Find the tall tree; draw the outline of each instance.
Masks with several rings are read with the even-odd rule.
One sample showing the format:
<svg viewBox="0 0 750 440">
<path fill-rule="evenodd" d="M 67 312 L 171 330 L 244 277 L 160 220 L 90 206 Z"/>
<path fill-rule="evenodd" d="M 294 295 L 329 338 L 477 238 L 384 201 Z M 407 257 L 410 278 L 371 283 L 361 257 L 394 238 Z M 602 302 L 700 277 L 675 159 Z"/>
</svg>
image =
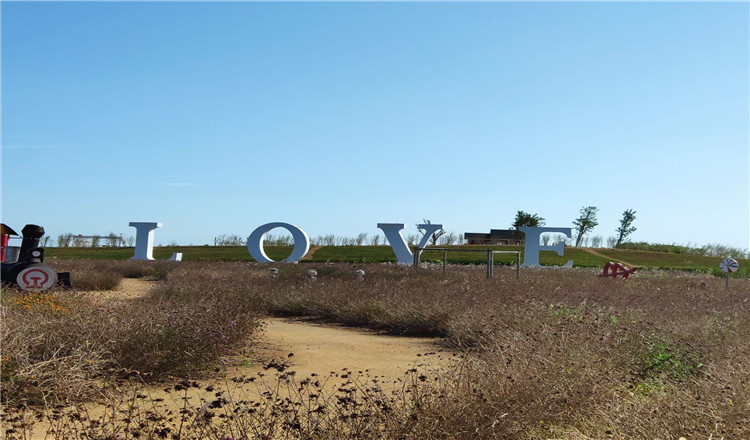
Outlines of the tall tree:
<svg viewBox="0 0 750 440">
<path fill-rule="evenodd" d="M 579 217 L 575 220 L 573 222 L 577 234 L 575 246 L 579 247 L 586 233 L 590 232 L 598 223 L 596 216 L 599 208 L 592 206 L 591 206 L 581 208 Z"/>
<path fill-rule="evenodd" d="M 626 242 L 629 235 L 637 229 L 631 225 L 635 219 L 635 215 L 636 211 L 629 209 L 624 211 L 623 216 L 620 222 L 620 227 L 617 228 L 618 237 L 614 248 L 618 248 L 625 242 Z"/>
<path fill-rule="evenodd" d="M 517 242 L 521 240 L 523 234 L 519 228 L 522 227 L 539 227 L 545 225 L 545 219 L 541 217 L 537 214 L 533 214 L 527 213 L 523 211 L 518 211 L 516 215 L 515 219 L 511 227 L 513 231 L 514 238 Z"/>
</svg>

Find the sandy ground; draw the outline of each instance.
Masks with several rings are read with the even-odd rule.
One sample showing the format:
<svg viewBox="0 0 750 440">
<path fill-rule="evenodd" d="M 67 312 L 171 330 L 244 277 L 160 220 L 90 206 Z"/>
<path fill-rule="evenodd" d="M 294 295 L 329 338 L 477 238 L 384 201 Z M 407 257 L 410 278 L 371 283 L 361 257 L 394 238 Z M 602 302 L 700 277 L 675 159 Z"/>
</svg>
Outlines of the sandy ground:
<svg viewBox="0 0 750 440">
<path fill-rule="evenodd" d="M 281 319 L 266 319 L 265 333 L 259 344 L 258 354 L 263 358 L 273 357 L 286 359 L 290 364 L 290 369 L 295 370 L 298 375 L 308 376 L 312 373 L 325 374 L 332 372 L 339 372 L 344 368 L 354 371 L 367 371 L 372 375 L 393 378 L 400 377 L 407 370 L 417 365 L 428 364 L 440 365 L 445 354 L 436 339 L 387 336 L 370 331 L 310 322 Z"/>
<path fill-rule="evenodd" d="M 158 283 L 155 281 L 150 281 L 139 279 L 127 278 L 123 278 L 118 289 L 112 293 L 112 296 L 116 296 L 122 298 L 130 298 L 142 296 L 148 293 L 149 289 Z M 107 292 L 102 292 L 103 294 L 107 294 Z"/>
<path fill-rule="evenodd" d="M 371 382 L 374 378 L 384 390 L 400 386 L 407 370 L 415 368 L 426 373 L 446 367 L 455 354 L 443 349 L 438 339 L 388 336 L 372 331 L 296 319 L 266 318 L 262 335 L 253 341 L 247 354 L 224 359 L 224 368 L 198 381 L 201 385 L 179 393 L 165 392 L 165 388 L 176 385 L 177 381 L 146 385 L 133 382 L 128 386 L 129 396 L 149 396 L 137 400 L 139 404 L 161 412 L 178 410 L 187 400 L 191 407 L 199 407 L 215 398 L 217 392 L 231 394 L 236 399 L 253 399 L 276 382 L 277 370 L 265 368 L 271 362 L 288 364 L 287 371 L 294 371 L 294 379 L 298 382 L 310 377 L 323 381 L 331 392 L 353 377 L 359 377 L 362 382 Z M 131 298 L 146 294 L 155 283 L 136 279 L 124 279 L 118 291 L 93 293 L 98 300 L 117 298 Z M 39 423 L 30 438 L 43 439 L 48 426 Z M 102 405 L 90 404 L 84 409 L 95 417 L 104 413 Z M 264 379 L 249 383 L 239 384 L 232 378 L 243 377 L 259 377 L 263 375 Z"/>
<path fill-rule="evenodd" d="M 235 401 L 259 399 L 262 392 L 274 389 L 278 383 L 276 377 L 279 373 L 275 368 L 268 368 L 269 364 L 277 365 L 282 363 L 288 366 L 283 373 L 293 374 L 297 384 L 306 379 L 318 380 L 324 384 L 323 389 L 331 394 L 355 377 L 365 387 L 376 384 L 387 393 L 402 386 L 405 375 L 410 368 L 426 374 L 446 367 L 454 355 L 442 349 L 436 339 L 387 336 L 370 331 L 289 319 L 269 318 L 264 321 L 264 335 L 252 345 L 252 350 L 246 358 L 236 357 L 227 360 L 228 365 L 212 376 L 198 381 L 201 386 L 176 393 L 164 393 L 165 384 L 144 386 L 132 390 L 132 395 L 140 393 L 149 396 L 150 400 L 161 400 L 153 407 L 161 413 L 178 410 L 187 400 L 193 408 L 200 407 L 213 400 L 219 392 Z M 242 377 L 257 377 L 255 382 L 240 382 L 231 380 Z M 278 391 L 278 396 L 285 397 L 286 391 Z"/>
<path fill-rule="evenodd" d="M 444 353 L 438 339 L 389 336 L 373 331 L 317 322 L 303 319 L 265 318 L 263 326 L 264 330 L 261 339 L 254 341 L 252 359 L 237 359 L 240 364 L 248 365 L 252 363 L 258 364 L 272 359 L 283 360 L 300 375 L 327 374 L 332 371 L 338 372 L 345 368 L 355 371 L 369 370 L 371 375 L 383 375 L 389 377 L 401 376 L 406 370 L 416 365 L 433 362 L 441 364 L 438 358 L 450 357 L 450 353 Z M 117 298 L 125 299 L 145 295 L 157 282 L 125 278 L 117 291 L 95 293 L 98 300 Z M 230 374 L 240 374 L 255 373 L 255 371 L 244 371 L 242 367 L 230 367 Z"/>
<path fill-rule="evenodd" d="M 213 380 L 222 380 L 230 376 L 258 374 L 270 360 L 283 361 L 300 377 L 307 377 L 314 373 L 321 375 L 340 372 L 344 369 L 354 372 L 395 380 L 403 375 L 405 371 L 416 366 L 437 368 L 445 364 L 452 354 L 444 351 L 438 339 L 389 336 L 373 331 L 317 322 L 303 319 L 265 318 L 263 322 L 262 336 L 253 341 L 250 354 L 246 358 L 238 357 L 226 360 L 228 365 L 219 377 L 212 377 Z M 120 288 L 115 291 L 94 293 L 98 300 L 117 298 L 132 298 L 146 294 L 156 282 L 127 278 L 122 280 Z"/>
</svg>

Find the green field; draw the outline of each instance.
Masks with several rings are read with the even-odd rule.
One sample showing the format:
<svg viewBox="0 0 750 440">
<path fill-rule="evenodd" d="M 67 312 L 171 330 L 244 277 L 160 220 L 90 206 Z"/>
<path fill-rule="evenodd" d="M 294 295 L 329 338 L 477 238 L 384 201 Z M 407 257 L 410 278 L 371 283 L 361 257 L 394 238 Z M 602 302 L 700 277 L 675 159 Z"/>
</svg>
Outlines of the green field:
<svg viewBox="0 0 750 440">
<path fill-rule="evenodd" d="M 721 257 L 708 257 L 689 254 L 625 249 L 612 249 L 598 248 L 589 250 L 582 248 L 566 247 L 563 256 L 558 256 L 555 252 L 545 251 L 540 252 L 540 264 L 545 265 L 562 265 L 572 259 L 575 267 L 601 267 L 608 261 L 621 261 L 631 267 L 692 271 L 717 272 Z M 381 246 L 325 246 L 318 249 L 301 263 L 341 262 L 346 263 L 369 263 L 396 262 L 395 256 L 389 245 Z M 154 259 L 163 260 L 169 258 L 174 252 L 182 252 L 184 261 L 255 261 L 244 246 L 219 247 L 215 246 L 169 246 L 154 248 Z M 79 248 L 75 247 L 57 248 L 46 248 L 46 258 L 127 260 L 133 256 L 134 248 L 126 247 Z M 461 252 L 468 250 L 476 250 L 521 251 L 523 259 L 523 246 L 473 246 L 464 245 L 460 246 L 448 246 L 447 261 L 451 264 L 485 264 L 487 254 L 480 252 Z M 291 247 L 267 246 L 265 250 L 267 255 L 274 260 L 280 261 L 291 253 Z M 425 251 L 422 256 L 422 262 L 442 263 L 443 251 Z M 738 259 L 741 269 L 733 276 L 740 277 L 750 277 L 750 260 Z M 495 254 L 495 264 L 515 264 L 515 254 Z"/>
</svg>

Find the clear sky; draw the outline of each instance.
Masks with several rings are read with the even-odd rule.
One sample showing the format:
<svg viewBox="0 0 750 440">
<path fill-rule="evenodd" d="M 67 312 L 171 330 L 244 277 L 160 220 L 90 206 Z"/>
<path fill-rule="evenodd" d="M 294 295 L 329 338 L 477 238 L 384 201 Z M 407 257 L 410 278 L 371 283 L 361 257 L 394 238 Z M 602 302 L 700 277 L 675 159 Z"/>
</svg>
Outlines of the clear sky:
<svg viewBox="0 0 750 440">
<path fill-rule="evenodd" d="M 300 225 L 309 235 L 378 233 L 377 222 L 407 223 L 409 234 L 424 217 L 458 234 L 510 227 L 517 210 L 540 214 L 552 227 L 570 227 L 584 205 L 599 207 L 599 224 L 592 235 L 613 236 L 624 210 L 636 209 L 634 241 L 703 245 L 711 242 L 749 248 L 749 3 L 603 3 L 531 2 L 444 3 L 92 2 L 3 2 L 2 7 L 2 221 L 19 230 L 26 223 L 41 224 L 49 234 L 134 234 L 129 221 L 162 221 L 155 243 L 206 244 L 222 233 L 246 236 L 263 223 L 280 221 Z"/>
</svg>

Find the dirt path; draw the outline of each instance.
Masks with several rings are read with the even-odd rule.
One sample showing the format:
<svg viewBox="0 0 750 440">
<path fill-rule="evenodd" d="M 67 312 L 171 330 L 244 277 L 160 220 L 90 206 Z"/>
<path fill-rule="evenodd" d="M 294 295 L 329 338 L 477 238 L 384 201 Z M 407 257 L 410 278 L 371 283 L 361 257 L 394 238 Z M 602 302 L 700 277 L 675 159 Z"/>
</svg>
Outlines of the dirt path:
<svg viewBox="0 0 750 440">
<path fill-rule="evenodd" d="M 623 260 L 622 260 L 607 256 L 597 252 L 590 248 L 580 248 L 583 250 L 593 255 L 603 258 L 607 259 L 611 261 L 619 262 L 623 264 L 631 267 L 635 267 L 636 266 L 632 264 Z"/>
<path fill-rule="evenodd" d="M 163 415 L 170 411 L 176 414 L 185 405 L 191 408 L 204 408 L 219 395 L 236 402 L 262 399 L 264 393 L 270 393 L 277 398 L 294 397 L 298 386 L 287 388 L 276 376 L 282 374 L 292 375 L 297 384 L 307 379 L 322 382 L 320 389 L 332 395 L 355 379 L 366 388 L 376 384 L 387 393 L 402 386 L 407 370 L 414 369 L 427 374 L 446 367 L 454 355 L 442 350 L 437 339 L 386 336 L 370 331 L 289 319 L 269 318 L 264 320 L 265 333 L 253 346 L 252 353 L 246 358 L 238 357 L 227 359 L 228 366 L 209 378 L 198 381 L 201 385 L 177 392 L 165 392 L 165 384 L 134 387 L 130 395 L 148 396 L 141 404 Z M 89 413 L 102 414 L 102 408 L 90 408 Z M 286 365 L 282 373 L 269 365 L 279 366 Z M 253 382 L 236 379 L 254 378 Z"/>
<path fill-rule="evenodd" d="M 444 353 L 437 339 L 387 336 L 373 331 L 288 319 L 270 318 L 265 320 L 266 330 L 258 345 L 257 354 L 262 358 L 276 357 L 285 359 L 291 364 L 290 369 L 297 371 L 297 375 L 308 376 L 312 373 L 325 374 L 332 372 L 339 372 L 344 368 L 354 371 L 368 371 L 372 375 L 394 378 L 401 377 L 406 370 L 420 364 L 441 364 Z M 292 358 L 287 355 L 293 353 Z"/>
<path fill-rule="evenodd" d="M 218 392 L 237 400 L 252 400 L 276 386 L 277 369 L 267 368 L 269 364 L 287 364 L 286 373 L 294 370 L 294 379 L 298 383 L 308 377 L 323 383 L 323 389 L 331 393 L 356 377 L 360 383 L 373 385 L 373 379 L 386 392 L 400 386 L 407 370 L 414 369 L 427 373 L 446 367 L 456 354 L 443 350 L 439 339 L 389 336 L 373 331 L 296 319 L 264 318 L 264 332 L 251 342 L 249 354 L 224 359 L 220 370 L 209 377 L 198 381 L 201 385 L 179 392 L 167 391 L 180 381 L 148 385 L 132 382 L 127 388 L 129 396 L 141 396 L 127 403 L 127 396 L 122 405 L 132 404 L 164 414 L 169 411 L 177 414 L 184 404 L 194 408 L 200 408 L 215 399 Z M 98 302 L 120 298 L 134 298 L 146 294 L 155 282 L 124 278 L 119 289 L 111 292 L 91 292 Z M 103 417 L 107 410 L 100 404 L 76 405 L 93 418 Z M 50 427 L 46 422 L 38 422 L 28 438 L 35 440 L 49 438 L 44 432 Z M 248 382 L 232 380 L 241 377 L 254 377 L 259 380 Z M 281 396 L 284 391 L 273 391 Z"/>
<path fill-rule="evenodd" d="M 149 281 L 140 279 L 126 278 L 121 279 L 120 287 L 117 289 L 116 293 L 126 297 L 136 297 L 145 295 L 151 288 L 158 283 L 155 281 Z"/>
<path fill-rule="evenodd" d="M 400 377 L 406 370 L 419 363 L 423 363 L 429 359 L 439 364 L 438 355 L 423 356 L 428 353 L 437 353 L 441 351 L 439 340 L 431 338 L 419 338 L 387 336 L 374 331 L 352 328 L 300 319 L 264 318 L 264 331 L 261 337 L 252 343 L 253 356 L 247 359 L 239 359 L 235 361 L 246 366 L 232 366 L 229 374 L 255 374 L 261 368 L 253 369 L 251 364 L 257 364 L 274 358 L 283 359 L 300 375 L 327 374 L 332 371 L 338 372 L 345 368 L 358 371 L 368 370 L 372 374 L 390 377 Z M 129 299 L 145 295 L 158 282 L 125 278 L 118 289 L 110 292 L 91 292 L 96 301 L 105 301 L 115 299 Z"/>
<path fill-rule="evenodd" d="M 307 253 L 302 259 L 303 261 L 306 260 L 312 260 L 314 255 L 316 251 L 323 247 L 324 246 L 311 246 Z"/>
</svg>

